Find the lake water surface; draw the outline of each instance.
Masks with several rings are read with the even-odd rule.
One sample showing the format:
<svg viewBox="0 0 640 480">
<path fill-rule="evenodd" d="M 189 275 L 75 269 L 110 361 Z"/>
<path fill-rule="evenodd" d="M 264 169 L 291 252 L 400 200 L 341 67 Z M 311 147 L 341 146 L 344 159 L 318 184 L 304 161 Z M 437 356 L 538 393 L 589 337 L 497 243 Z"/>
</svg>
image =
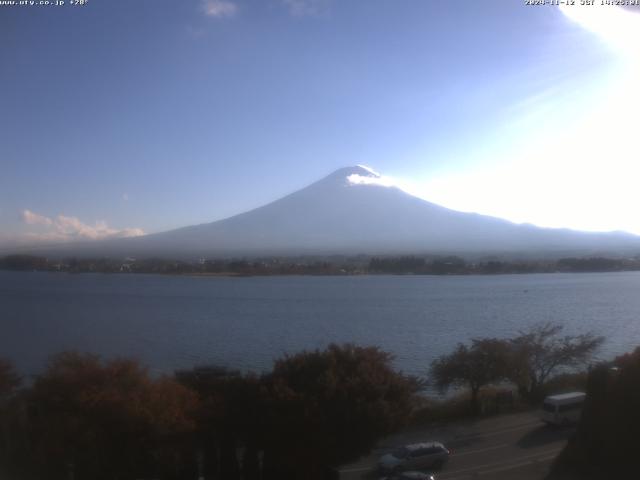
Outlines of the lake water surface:
<svg viewBox="0 0 640 480">
<path fill-rule="evenodd" d="M 608 358 L 640 346 L 640 272 L 581 274 L 548 274 L 481 276 L 357 276 L 333 277 L 289 276 L 237 278 L 145 275 L 69 274 L 0 271 L 0 356 L 10 357 L 24 374 L 39 372 L 50 354 L 69 349 L 94 352 L 108 357 L 129 355 L 140 359 L 157 373 L 209 363 L 256 371 L 269 370 L 274 359 L 286 353 L 327 346 L 330 342 L 353 342 L 364 345 L 376 345 L 396 355 L 395 365 L 407 373 L 424 374 L 432 359 L 451 350 L 455 344 L 480 336 L 509 336 L 541 320 L 564 324 L 567 334 L 591 330 L 608 337 L 599 357 Z"/>
</svg>

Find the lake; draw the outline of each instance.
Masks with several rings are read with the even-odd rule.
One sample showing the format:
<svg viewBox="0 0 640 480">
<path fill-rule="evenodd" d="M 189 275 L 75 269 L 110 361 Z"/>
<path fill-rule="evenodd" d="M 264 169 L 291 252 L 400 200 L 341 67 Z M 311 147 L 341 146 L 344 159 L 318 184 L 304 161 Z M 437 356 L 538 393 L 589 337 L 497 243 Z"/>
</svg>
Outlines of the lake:
<svg viewBox="0 0 640 480">
<path fill-rule="evenodd" d="M 457 343 L 481 336 L 509 336 L 537 322 L 548 321 L 564 324 L 566 333 L 579 333 L 591 330 L 608 338 L 599 355 L 606 359 L 640 346 L 640 273 L 544 274 L 485 276 L 356 276 L 332 277 L 288 276 L 236 278 L 146 275 L 74 274 L 0 271 L 0 356 L 10 357 L 24 375 L 40 372 L 49 354 L 68 349 L 94 352 L 106 357 L 125 356 L 138 358 L 157 373 L 202 364 L 216 364 L 258 372 L 270 369 L 275 358 L 304 349 L 321 348 L 332 342 L 353 342 L 363 345 L 376 345 L 396 355 L 395 365 L 407 373 L 424 374 L 433 358 L 450 351 Z"/>
</svg>

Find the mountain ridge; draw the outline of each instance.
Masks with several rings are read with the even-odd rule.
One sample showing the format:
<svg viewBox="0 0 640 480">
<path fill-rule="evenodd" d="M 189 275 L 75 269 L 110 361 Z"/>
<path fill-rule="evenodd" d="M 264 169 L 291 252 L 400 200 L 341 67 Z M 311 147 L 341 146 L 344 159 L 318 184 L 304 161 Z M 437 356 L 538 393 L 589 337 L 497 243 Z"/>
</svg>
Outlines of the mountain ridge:
<svg viewBox="0 0 640 480">
<path fill-rule="evenodd" d="M 545 252 L 560 251 L 591 252 L 640 249 L 640 237 L 623 232 L 583 232 L 566 229 L 541 228 L 530 224 L 518 224 L 496 217 L 453 210 L 414 196 L 389 183 L 379 174 L 364 165 L 340 168 L 308 186 L 260 207 L 220 220 L 132 238 L 113 239 L 59 247 L 57 252 L 74 249 L 77 255 L 192 256 L 340 254 L 464 253 L 469 252 Z M 46 247 L 35 249 L 43 251 Z"/>
</svg>

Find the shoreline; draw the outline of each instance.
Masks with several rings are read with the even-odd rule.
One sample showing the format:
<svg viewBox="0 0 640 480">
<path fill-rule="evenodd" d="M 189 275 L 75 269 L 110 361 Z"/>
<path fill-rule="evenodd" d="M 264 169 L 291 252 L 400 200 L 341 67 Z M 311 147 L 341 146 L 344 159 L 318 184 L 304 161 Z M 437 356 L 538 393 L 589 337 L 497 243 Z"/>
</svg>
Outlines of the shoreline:
<svg viewBox="0 0 640 480">
<path fill-rule="evenodd" d="M 69 274 L 70 275 L 92 274 L 115 275 L 147 275 L 170 276 L 198 277 L 243 278 L 268 277 L 348 277 L 371 276 L 418 277 L 489 277 L 515 275 L 519 276 L 526 275 L 553 274 L 592 274 L 640 272 L 640 269 L 616 270 L 572 271 L 555 270 L 524 272 L 513 272 L 515 271 L 489 273 L 485 272 L 449 273 L 440 274 L 434 273 L 420 273 L 410 272 L 404 273 L 382 272 L 370 272 L 328 273 L 306 273 L 302 272 L 290 273 L 252 273 L 230 272 L 161 272 L 143 271 L 133 272 L 111 271 L 78 271 L 56 270 L 27 270 L 5 269 L 0 268 L 0 272 Z"/>
</svg>

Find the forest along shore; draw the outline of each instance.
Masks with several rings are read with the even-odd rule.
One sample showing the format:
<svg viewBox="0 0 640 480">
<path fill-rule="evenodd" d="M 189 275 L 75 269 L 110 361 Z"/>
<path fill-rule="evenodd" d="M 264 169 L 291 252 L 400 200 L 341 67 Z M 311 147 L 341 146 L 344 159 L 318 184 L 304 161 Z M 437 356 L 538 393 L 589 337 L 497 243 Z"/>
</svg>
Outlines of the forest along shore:
<svg viewBox="0 0 640 480">
<path fill-rule="evenodd" d="M 0 270 L 65 272 L 74 273 L 121 273 L 176 274 L 212 276 L 316 275 L 408 274 L 423 275 L 476 275 L 574 272 L 578 273 L 595 272 L 640 271 L 640 257 L 618 258 L 596 257 L 569 257 L 554 259 L 512 259 L 488 258 L 466 259 L 456 256 L 368 256 L 364 255 L 317 257 L 319 256 L 246 258 L 236 259 L 216 259 L 200 258 L 188 260 L 182 259 L 151 258 L 139 259 L 130 257 L 124 258 L 74 258 L 52 259 L 40 256 L 26 255 L 8 255 L 0 259 Z"/>
</svg>

